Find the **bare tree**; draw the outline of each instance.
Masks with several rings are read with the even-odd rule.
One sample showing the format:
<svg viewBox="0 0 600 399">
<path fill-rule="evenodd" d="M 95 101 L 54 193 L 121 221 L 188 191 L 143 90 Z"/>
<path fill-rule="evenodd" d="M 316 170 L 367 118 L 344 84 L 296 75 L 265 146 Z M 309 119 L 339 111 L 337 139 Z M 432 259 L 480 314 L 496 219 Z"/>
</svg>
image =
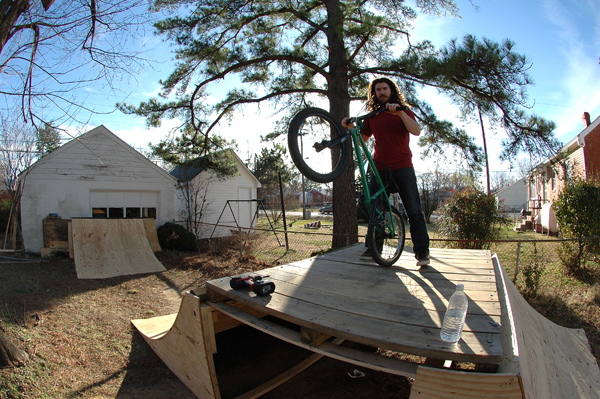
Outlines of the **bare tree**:
<svg viewBox="0 0 600 399">
<path fill-rule="evenodd" d="M 36 160 L 38 155 L 36 146 L 37 144 L 37 134 L 35 129 L 31 126 L 26 125 L 23 121 L 15 112 L 7 116 L 0 114 L 0 169 L 2 172 L 2 179 L 1 183 L 4 189 L 12 193 L 17 190 L 18 180 L 19 174 L 27 169 Z"/>
<path fill-rule="evenodd" d="M 427 223 L 429 223 L 431 216 L 439 207 L 445 198 L 445 193 L 447 193 L 452 180 L 451 175 L 436 168 L 436 170 L 420 174 L 418 179 L 419 185 L 420 198 L 424 215 Z"/>
<path fill-rule="evenodd" d="M 17 237 L 20 233 L 18 221 L 21 186 L 24 180 L 19 178 L 19 174 L 27 169 L 35 160 L 37 156 L 36 149 L 37 134 L 34 128 L 30 126 L 26 126 L 22 119 L 13 114 L 7 117 L 0 114 L 0 169 L 2 176 L 1 184 L 11 195 L 11 209 L 3 246 L 5 249 L 9 236 L 12 249 L 16 248 Z M 0 330 L 0 368 L 23 364 L 28 358 L 28 354 L 14 346 L 8 339 L 2 330 Z"/>
<path fill-rule="evenodd" d="M 178 217 L 185 221 L 187 230 L 194 233 L 198 239 L 202 236 L 203 228 L 203 220 L 211 213 L 210 208 L 212 201 L 208 199 L 207 194 L 213 182 L 219 180 L 214 176 L 201 179 L 189 179 L 185 181 L 178 181 L 179 190 L 184 208 L 180 210 Z"/>
<path fill-rule="evenodd" d="M 505 171 L 497 171 L 490 174 L 491 186 L 491 192 L 494 192 L 510 185 L 518 180 L 513 177 L 509 172 Z"/>
<path fill-rule="evenodd" d="M 147 60 L 141 57 L 140 44 L 133 41 L 144 34 L 143 30 L 152 14 L 147 11 L 144 0 L 0 0 L 0 72 L 3 82 L 0 92 L 4 97 L 3 109 L 19 108 L 23 119 L 36 125 L 42 122 L 52 122 L 55 127 L 68 120 L 77 120 L 79 111 L 94 111 L 74 95 L 77 90 L 101 81 L 115 91 L 119 91 L 118 78 L 146 64 Z M 58 116 L 51 117 L 44 110 L 60 110 Z"/>
</svg>

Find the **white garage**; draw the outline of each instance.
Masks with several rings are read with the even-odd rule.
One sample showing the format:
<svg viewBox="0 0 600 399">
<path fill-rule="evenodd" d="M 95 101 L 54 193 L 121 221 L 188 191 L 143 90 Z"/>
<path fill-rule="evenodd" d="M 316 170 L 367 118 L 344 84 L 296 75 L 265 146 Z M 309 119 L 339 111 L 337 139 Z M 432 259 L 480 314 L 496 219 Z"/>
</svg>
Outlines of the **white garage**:
<svg viewBox="0 0 600 399">
<path fill-rule="evenodd" d="M 157 226 L 174 221 L 174 199 L 176 179 L 123 141 L 102 125 L 67 143 L 41 159 L 20 175 L 23 192 L 21 202 L 21 223 L 25 249 L 32 252 L 39 252 L 43 245 L 43 219 L 54 213 L 65 220 L 76 217 L 111 218 L 132 218 L 147 217 L 154 218 Z"/>
</svg>

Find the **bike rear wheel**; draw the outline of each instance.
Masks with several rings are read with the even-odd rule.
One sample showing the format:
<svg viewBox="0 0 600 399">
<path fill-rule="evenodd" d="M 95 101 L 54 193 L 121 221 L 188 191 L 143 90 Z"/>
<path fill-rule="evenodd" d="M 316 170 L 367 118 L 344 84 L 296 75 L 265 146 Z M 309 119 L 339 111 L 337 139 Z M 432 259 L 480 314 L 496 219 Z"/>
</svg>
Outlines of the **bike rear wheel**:
<svg viewBox="0 0 600 399">
<path fill-rule="evenodd" d="M 388 208 L 382 211 L 380 206 L 374 222 L 369 224 L 367 235 L 367 240 L 370 250 L 371 256 L 375 262 L 384 267 L 392 266 L 401 256 L 405 243 L 405 226 L 401 214 L 395 207 L 391 206 L 391 215 Z M 392 218 L 393 220 L 393 234 L 392 231 Z"/>
<path fill-rule="evenodd" d="M 304 176 L 315 182 L 322 183 L 331 182 L 341 175 L 349 159 L 352 150 L 350 135 L 343 140 L 336 141 L 347 134 L 339 122 L 333 118 L 329 112 L 319 108 L 306 108 L 295 115 L 290 124 L 288 135 L 288 145 L 293 162 Z"/>
</svg>

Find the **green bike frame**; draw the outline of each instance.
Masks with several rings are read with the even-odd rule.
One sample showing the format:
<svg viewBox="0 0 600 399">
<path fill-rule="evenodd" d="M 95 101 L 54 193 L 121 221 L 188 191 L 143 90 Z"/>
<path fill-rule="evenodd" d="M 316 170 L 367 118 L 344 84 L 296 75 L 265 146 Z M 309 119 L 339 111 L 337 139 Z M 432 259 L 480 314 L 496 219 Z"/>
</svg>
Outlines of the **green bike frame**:
<svg viewBox="0 0 600 399">
<path fill-rule="evenodd" d="M 370 218 L 369 223 L 380 223 L 384 221 L 391 224 L 388 226 L 394 237 L 396 234 L 396 226 L 394 226 L 394 219 L 390 217 L 387 220 L 384 215 L 377 209 L 377 203 L 372 200 L 383 197 L 385 199 L 384 203 L 387 204 L 388 212 L 391 216 L 391 206 L 386 189 L 376 168 L 372 157 L 364 141 L 360 132 L 364 125 L 362 119 L 356 119 L 356 128 L 349 129 L 353 142 L 360 172 L 365 196 L 363 202 L 366 208 L 370 210 Z M 361 148 L 365 156 L 374 176 L 378 183 L 380 188 L 377 192 L 371 195 L 364 163 L 361 153 Z"/>
</svg>

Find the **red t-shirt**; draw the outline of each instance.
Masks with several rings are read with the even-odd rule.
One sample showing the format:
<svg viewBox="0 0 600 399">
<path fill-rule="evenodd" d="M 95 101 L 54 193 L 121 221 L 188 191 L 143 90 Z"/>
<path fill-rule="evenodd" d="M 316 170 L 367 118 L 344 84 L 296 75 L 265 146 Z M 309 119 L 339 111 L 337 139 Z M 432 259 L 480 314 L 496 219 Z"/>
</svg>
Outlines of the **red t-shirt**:
<svg viewBox="0 0 600 399">
<path fill-rule="evenodd" d="M 410 134 L 400 116 L 394 115 L 388 112 L 383 112 L 375 116 L 364 121 L 364 127 L 360 132 L 369 138 L 372 134 L 375 139 L 374 152 L 373 157 L 377 170 L 385 170 L 386 166 L 393 170 L 413 166 L 412 161 L 412 155 L 409 145 L 409 138 Z M 416 120 L 413 113 L 410 109 L 404 112 L 412 118 Z"/>
</svg>

